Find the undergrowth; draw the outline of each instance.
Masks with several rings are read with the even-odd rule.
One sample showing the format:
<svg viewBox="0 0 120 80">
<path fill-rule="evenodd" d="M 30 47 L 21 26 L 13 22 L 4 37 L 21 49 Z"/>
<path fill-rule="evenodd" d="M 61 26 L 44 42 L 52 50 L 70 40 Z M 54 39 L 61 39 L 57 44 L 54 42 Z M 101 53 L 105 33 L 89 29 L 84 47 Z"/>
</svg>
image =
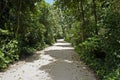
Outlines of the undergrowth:
<svg viewBox="0 0 120 80">
<path fill-rule="evenodd" d="M 84 61 L 87 65 L 93 69 L 99 77 L 100 79 L 101 80 L 119 80 L 120 78 L 120 58 L 117 57 L 120 55 L 115 56 L 111 55 L 114 53 L 109 51 L 108 52 L 108 48 L 107 50 L 105 44 L 103 44 L 103 40 L 102 38 L 92 37 L 93 38 L 89 38 L 85 41 L 76 46 L 75 47 L 76 51 L 79 53 L 80 57 L 80 59 Z M 114 51 L 117 49 L 114 48 L 110 48 Z"/>
</svg>

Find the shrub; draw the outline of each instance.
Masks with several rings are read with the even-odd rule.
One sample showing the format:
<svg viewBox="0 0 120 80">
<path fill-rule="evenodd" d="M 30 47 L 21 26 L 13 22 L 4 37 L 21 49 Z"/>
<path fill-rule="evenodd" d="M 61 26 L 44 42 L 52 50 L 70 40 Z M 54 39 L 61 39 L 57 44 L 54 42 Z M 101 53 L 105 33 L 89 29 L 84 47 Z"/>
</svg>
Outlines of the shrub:
<svg viewBox="0 0 120 80">
<path fill-rule="evenodd" d="M 6 68 L 8 64 L 19 59 L 18 47 L 18 43 L 17 40 L 11 40 L 11 41 L 6 44 L 5 44 L 1 47 L 0 54 L 0 62 L 1 60 L 0 68 Z"/>
</svg>

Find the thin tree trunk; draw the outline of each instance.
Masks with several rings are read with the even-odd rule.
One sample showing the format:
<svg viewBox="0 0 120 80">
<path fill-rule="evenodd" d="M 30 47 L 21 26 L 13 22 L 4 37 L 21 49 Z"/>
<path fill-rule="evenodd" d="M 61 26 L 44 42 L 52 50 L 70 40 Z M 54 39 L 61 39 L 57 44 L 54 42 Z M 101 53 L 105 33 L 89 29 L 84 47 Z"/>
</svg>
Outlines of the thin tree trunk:
<svg viewBox="0 0 120 80">
<path fill-rule="evenodd" d="M 86 40 L 85 39 L 85 25 L 84 27 L 85 23 L 85 19 L 83 6 L 83 1 L 81 0 L 81 3 L 79 0 L 79 5 L 81 9 L 82 19 L 82 27 L 81 25 L 82 31 L 82 41 Z"/>
<path fill-rule="evenodd" d="M 20 25 L 20 17 L 21 5 L 21 0 L 18 0 L 18 5 L 17 18 L 17 26 L 16 35 L 16 39 L 18 37 Z"/>
<path fill-rule="evenodd" d="M 84 12 L 83 5 L 83 1 L 81 0 L 80 4 L 81 2 L 80 6 L 81 6 L 82 17 L 83 23 L 85 22 Z"/>
<path fill-rule="evenodd" d="M 96 4 L 95 0 L 93 0 L 93 10 L 95 21 L 95 34 L 98 35 L 98 31 L 97 22 L 97 17 L 96 8 Z"/>
</svg>

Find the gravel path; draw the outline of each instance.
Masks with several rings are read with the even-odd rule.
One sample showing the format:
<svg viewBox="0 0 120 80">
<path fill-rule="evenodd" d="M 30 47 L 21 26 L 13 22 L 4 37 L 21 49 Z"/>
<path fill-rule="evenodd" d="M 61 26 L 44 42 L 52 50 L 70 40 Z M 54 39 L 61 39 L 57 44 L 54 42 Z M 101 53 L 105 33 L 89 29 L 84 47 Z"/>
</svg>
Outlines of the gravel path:
<svg viewBox="0 0 120 80">
<path fill-rule="evenodd" d="M 60 39 L 59 41 L 52 46 L 49 47 L 41 51 L 36 52 L 36 54 L 22 61 L 20 61 L 10 66 L 10 67 L 7 71 L 3 72 L 0 72 L 0 80 L 97 80 L 92 72 L 80 61 L 76 52 L 75 53 L 73 46 L 72 48 L 70 44 L 62 40 L 64 39 Z"/>
</svg>

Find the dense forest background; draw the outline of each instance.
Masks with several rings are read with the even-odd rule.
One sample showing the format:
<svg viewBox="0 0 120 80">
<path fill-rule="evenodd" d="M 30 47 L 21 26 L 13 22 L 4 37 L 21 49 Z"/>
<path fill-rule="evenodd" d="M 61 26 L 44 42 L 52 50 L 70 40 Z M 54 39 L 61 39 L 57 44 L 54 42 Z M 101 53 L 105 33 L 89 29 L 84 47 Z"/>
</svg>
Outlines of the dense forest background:
<svg viewBox="0 0 120 80">
<path fill-rule="evenodd" d="M 43 0 L 0 0 L 0 69 L 2 69 L 7 68 L 9 64 L 22 58 L 33 54 L 36 50 L 40 50 L 44 48 L 48 45 L 52 45 L 58 38 L 63 38 L 67 41 L 71 42 L 74 47 L 79 54 L 81 60 L 82 60 L 90 67 L 94 70 L 101 80 L 119 80 L 120 78 L 120 4 L 120 0 L 68 0 L 70 1 L 64 0 L 55 0 L 54 4 L 52 5 L 51 5 L 47 3 Z"/>
<path fill-rule="evenodd" d="M 0 0 L 0 63 L 0 68 L 5 68 L 9 65 L 8 64 L 13 62 L 21 58 L 31 55 L 37 50 L 38 50 L 42 49 L 48 45 L 53 45 L 51 44 L 55 42 L 55 39 L 61 37 L 62 33 L 59 21 L 59 14 L 57 15 L 56 14 L 58 10 L 48 4 L 43 0 L 22 0 Z M 54 18 L 54 15 L 56 15 L 56 16 Z"/>
</svg>

